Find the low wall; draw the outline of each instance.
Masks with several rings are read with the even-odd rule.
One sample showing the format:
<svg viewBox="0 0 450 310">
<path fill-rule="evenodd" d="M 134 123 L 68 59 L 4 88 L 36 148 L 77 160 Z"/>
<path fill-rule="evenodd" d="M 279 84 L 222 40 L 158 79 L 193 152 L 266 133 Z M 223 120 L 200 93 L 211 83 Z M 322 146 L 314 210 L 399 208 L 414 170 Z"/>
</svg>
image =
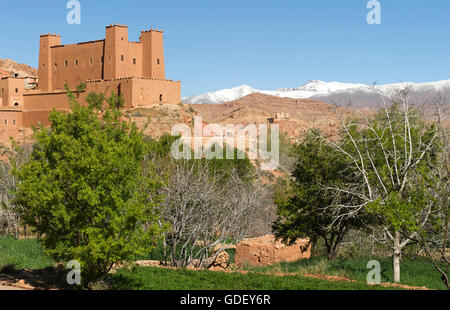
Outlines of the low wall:
<svg viewBox="0 0 450 310">
<path fill-rule="evenodd" d="M 263 266 L 270 265 L 281 262 L 293 262 L 301 259 L 310 257 L 310 248 L 308 239 L 300 239 L 294 244 L 290 246 L 284 244 L 279 241 L 276 241 L 274 236 L 270 235 L 242 240 L 236 247 L 235 263 L 238 267 L 247 264 L 255 266 Z"/>
</svg>

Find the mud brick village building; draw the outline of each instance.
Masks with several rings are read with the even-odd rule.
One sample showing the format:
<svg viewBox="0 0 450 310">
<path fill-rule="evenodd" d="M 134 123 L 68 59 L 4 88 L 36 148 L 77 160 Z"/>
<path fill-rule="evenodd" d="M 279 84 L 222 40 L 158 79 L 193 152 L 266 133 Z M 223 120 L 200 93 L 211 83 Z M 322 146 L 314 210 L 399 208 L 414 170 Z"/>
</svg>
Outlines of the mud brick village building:
<svg viewBox="0 0 450 310">
<path fill-rule="evenodd" d="M 171 103 L 176 104 L 181 101 L 181 81 L 166 80 L 163 43 L 163 32 L 159 30 L 142 31 L 139 42 L 129 42 L 128 37 L 128 27 L 124 25 L 111 25 L 106 27 L 106 39 L 61 46 L 61 36 L 54 34 L 46 34 L 40 36 L 38 79 L 28 78 L 17 78 L 0 72 L 0 130 L 7 134 L 16 132 L 40 123 L 48 126 L 48 115 L 54 108 L 58 111 L 66 112 L 70 110 L 67 95 L 64 87 L 66 83 L 73 90 L 83 82 L 86 86 L 85 90 L 79 93 L 79 102 L 85 102 L 85 97 L 91 92 L 101 92 L 108 96 L 113 92 L 124 97 L 125 109 L 130 109 L 160 103 Z"/>
</svg>

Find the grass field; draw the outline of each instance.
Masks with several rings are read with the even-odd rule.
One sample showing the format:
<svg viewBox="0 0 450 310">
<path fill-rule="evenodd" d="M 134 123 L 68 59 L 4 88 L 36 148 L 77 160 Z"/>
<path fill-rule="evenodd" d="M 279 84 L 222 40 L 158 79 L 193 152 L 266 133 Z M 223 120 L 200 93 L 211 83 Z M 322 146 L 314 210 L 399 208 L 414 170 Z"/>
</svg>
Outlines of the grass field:
<svg viewBox="0 0 450 310">
<path fill-rule="evenodd" d="M 35 239 L 16 239 L 12 237 L 0 237 L 0 274 L 3 268 L 19 270 L 24 269 L 42 269 L 46 267 L 55 265 L 55 262 L 50 258 L 44 255 L 43 249 L 39 242 Z"/>
<path fill-rule="evenodd" d="M 336 259 L 338 260 L 330 262 L 318 257 L 291 263 L 282 263 L 266 267 L 252 268 L 244 268 L 253 272 L 247 274 L 204 271 L 180 270 L 146 267 L 135 267 L 130 270 L 125 268 L 121 269 L 116 273 L 103 277 L 110 289 L 128 289 L 197 290 L 240 290 L 244 289 L 267 290 L 282 290 L 289 289 L 293 290 L 312 289 L 318 290 L 322 289 L 335 290 L 384 289 L 386 288 L 369 286 L 365 284 L 368 269 L 366 267 L 367 262 L 372 259 L 362 258 Z M 51 266 L 55 266 L 55 262 L 44 254 L 42 247 L 36 239 L 26 239 L 20 240 L 10 237 L 0 237 L 0 273 L 6 273 L 10 271 L 26 269 L 37 270 Z M 402 284 L 414 286 L 424 286 L 434 289 L 446 289 L 441 281 L 440 276 L 426 259 L 421 258 L 414 260 L 403 260 L 401 266 Z M 336 282 L 301 276 L 306 273 L 315 274 L 344 276 L 358 281 L 357 283 L 340 281 Z M 380 258 L 382 282 L 392 282 L 392 264 L 390 258 Z M 161 249 L 156 248 L 143 259 L 158 258 L 162 255 Z M 282 273 L 298 273 L 299 275 L 282 276 L 266 275 L 271 272 Z"/>
<path fill-rule="evenodd" d="M 367 274 L 369 270 L 366 267 L 369 260 L 375 259 L 379 261 L 381 266 L 381 279 L 382 283 L 387 282 L 393 282 L 393 267 L 391 258 L 359 258 L 337 259 L 331 262 L 319 257 L 315 257 L 306 259 L 291 263 L 282 263 L 266 267 L 253 268 L 249 267 L 245 269 L 260 272 L 306 273 L 317 273 L 321 274 L 342 276 L 359 281 L 366 281 Z M 440 278 L 440 274 L 436 271 L 431 263 L 425 258 L 420 257 L 414 260 L 403 260 L 401 263 L 401 283 L 403 284 L 422 287 L 423 286 L 434 289 L 447 289 Z"/>
<path fill-rule="evenodd" d="M 119 270 L 117 273 L 106 276 L 104 280 L 108 285 L 110 289 L 117 290 L 208 290 L 370 290 L 387 289 L 379 286 L 370 286 L 363 283 L 344 282 L 338 281 L 335 282 L 299 276 L 272 276 L 259 273 L 251 273 L 245 274 L 208 271 L 195 271 L 183 269 L 176 270 L 153 267 L 135 267 L 130 270 L 124 269 Z"/>
</svg>

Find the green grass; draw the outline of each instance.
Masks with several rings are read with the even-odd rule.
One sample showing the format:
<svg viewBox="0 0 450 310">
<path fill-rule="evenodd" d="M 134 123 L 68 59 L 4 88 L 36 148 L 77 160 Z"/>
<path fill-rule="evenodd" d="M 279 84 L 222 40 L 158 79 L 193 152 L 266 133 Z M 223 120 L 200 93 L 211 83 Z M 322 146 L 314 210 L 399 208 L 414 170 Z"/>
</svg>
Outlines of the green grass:
<svg viewBox="0 0 450 310">
<path fill-rule="evenodd" d="M 18 239 L 9 236 L 5 237 L 0 237 L 0 274 L 2 269 L 5 268 L 18 270 L 25 269 L 42 269 L 50 266 L 54 266 L 55 262 L 50 258 L 46 256 L 40 243 L 35 239 Z"/>
<path fill-rule="evenodd" d="M 337 281 L 335 282 L 299 276 L 272 276 L 259 273 L 250 273 L 246 274 L 217 272 L 211 271 L 195 271 L 183 269 L 174 270 L 155 267 L 136 267 L 129 270 L 125 268 L 120 269 L 117 273 L 106 276 L 104 280 L 108 285 L 110 289 L 117 290 L 368 290 L 387 289 L 379 286 L 370 286 L 363 283 L 345 282 Z"/>
<path fill-rule="evenodd" d="M 359 289 L 383 289 L 379 287 L 375 287 L 364 285 L 368 270 L 366 266 L 370 258 L 358 258 L 338 259 L 330 263 L 319 256 L 290 263 L 282 263 L 266 267 L 246 268 L 254 272 L 249 274 L 229 273 L 205 271 L 176 270 L 159 268 L 143 267 L 136 267 L 130 270 L 125 268 L 121 269 L 115 274 L 109 275 L 105 278 L 112 289 L 166 289 L 173 290 L 196 289 L 203 290 L 218 289 L 239 290 L 244 289 L 279 290 L 290 289 L 294 290 L 309 289 L 325 289 L 336 290 Z M 0 271 L 28 269 L 36 270 L 55 265 L 54 261 L 45 255 L 41 244 L 35 239 L 16 239 L 12 237 L 0 237 Z M 445 289 L 439 274 L 425 258 L 419 258 L 414 260 L 403 260 L 401 264 L 401 272 L 402 284 L 417 286 L 424 286 L 434 289 Z M 314 273 L 345 276 L 358 281 L 358 283 L 346 282 L 334 282 L 300 276 L 305 273 Z M 382 270 L 382 282 L 392 282 L 393 275 L 391 258 L 379 258 Z M 162 259 L 162 244 L 158 246 L 140 259 Z M 299 275 L 281 277 L 262 274 L 262 272 L 300 273 Z"/>
<path fill-rule="evenodd" d="M 381 279 L 382 283 L 387 282 L 393 282 L 393 270 L 391 258 L 354 258 L 340 259 L 330 262 L 320 257 L 315 257 L 308 259 L 304 259 L 296 262 L 288 263 L 282 263 L 266 267 L 252 268 L 249 267 L 245 269 L 262 272 L 308 273 L 319 273 L 329 275 L 337 275 L 344 276 L 359 281 L 366 281 L 367 274 L 369 270 L 366 266 L 369 260 L 375 259 L 379 261 L 381 266 Z M 440 274 L 436 271 L 431 263 L 425 258 L 420 257 L 414 260 L 403 260 L 401 263 L 401 284 L 416 286 L 423 286 L 434 289 L 447 289 L 440 278 Z"/>
</svg>

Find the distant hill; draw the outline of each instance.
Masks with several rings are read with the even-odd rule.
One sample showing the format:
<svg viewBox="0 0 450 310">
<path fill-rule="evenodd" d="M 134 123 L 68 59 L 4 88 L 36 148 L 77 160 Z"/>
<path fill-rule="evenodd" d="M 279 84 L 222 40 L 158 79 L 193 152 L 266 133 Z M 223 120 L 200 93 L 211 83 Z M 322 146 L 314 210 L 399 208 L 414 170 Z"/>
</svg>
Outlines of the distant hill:
<svg viewBox="0 0 450 310">
<path fill-rule="evenodd" d="M 25 64 L 20 64 L 10 59 L 0 59 L 0 76 L 2 72 L 2 71 L 8 73 L 13 76 L 17 75 L 17 77 L 36 77 L 38 76 L 37 69 L 31 67 Z"/>
<path fill-rule="evenodd" d="M 274 122 L 279 124 L 281 132 L 285 133 L 286 136 L 294 140 L 299 137 L 306 131 L 311 128 L 316 128 L 321 129 L 323 133 L 329 136 L 335 136 L 339 127 L 339 120 L 332 105 L 317 100 L 307 99 L 298 99 L 286 98 L 258 93 L 252 93 L 242 98 L 222 104 L 195 104 L 191 106 L 202 116 L 204 123 L 215 123 L 223 125 L 232 124 L 243 124 L 241 125 L 266 123 L 270 118 L 274 118 Z M 285 120 L 276 120 L 277 113 L 289 114 L 289 119 Z M 348 115 L 351 112 L 344 109 L 339 109 L 341 113 Z"/>
</svg>

